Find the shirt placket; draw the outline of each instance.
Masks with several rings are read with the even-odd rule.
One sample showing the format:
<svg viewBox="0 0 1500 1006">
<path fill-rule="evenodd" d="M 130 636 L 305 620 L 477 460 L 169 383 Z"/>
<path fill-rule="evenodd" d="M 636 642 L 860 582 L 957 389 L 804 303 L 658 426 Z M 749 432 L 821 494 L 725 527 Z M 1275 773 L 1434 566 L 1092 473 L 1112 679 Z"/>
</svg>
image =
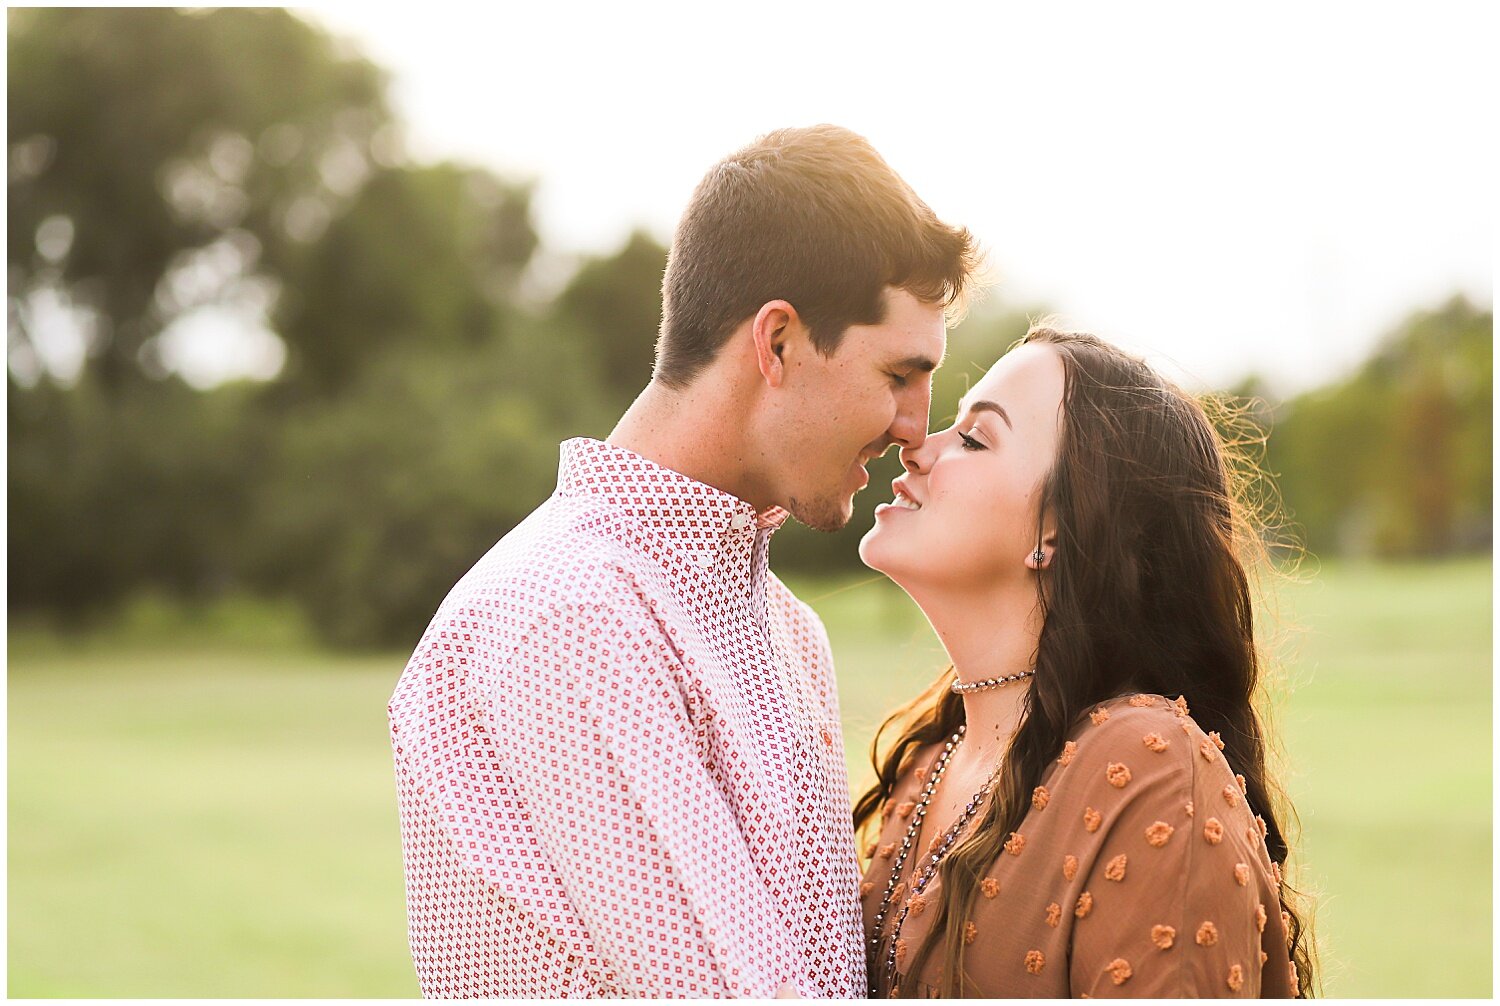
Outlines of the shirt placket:
<svg viewBox="0 0 1500 1006">
<path fill-rule="evenodd" d="M 634 501 L 659 497 L 664 488 L 674 496 L 671 504 L 643 517 L 681 556 L 683 614 L 700 626 L 721 626 L 707 635 L 729 641 L 729 649 L 703 656 L 724 661 L 745 703 L 760 714 L 739 735 L 757 749 L 767 777 L 755 781 L 761 805 L 775 823 L 761 832 L 758 844 L 773 841 L 754 857 L 764 880 L 776 895 L 792 938 L 802 949 L 807 975 L 821 981 L 833 977 L 817 962 L 849 956 L 837 934 L 830 932 L 826 906 L 845 894 L 818 866 L 828 857 L 823 835 L 835 826 L 825 805 L 842 803 L 844 793 L 830 798 L 831 785 L 811 706 L 807 678 L 811 668 L 795 666 L 772 630 L 769 584 L 769 543 L 784 514 L 755 515 L 749 508 L 700 485 L 678 482 L 676 477 L 644 485 L 648 469 L 625 465 L 615 469 L 612 490 Z"/>
</svg>

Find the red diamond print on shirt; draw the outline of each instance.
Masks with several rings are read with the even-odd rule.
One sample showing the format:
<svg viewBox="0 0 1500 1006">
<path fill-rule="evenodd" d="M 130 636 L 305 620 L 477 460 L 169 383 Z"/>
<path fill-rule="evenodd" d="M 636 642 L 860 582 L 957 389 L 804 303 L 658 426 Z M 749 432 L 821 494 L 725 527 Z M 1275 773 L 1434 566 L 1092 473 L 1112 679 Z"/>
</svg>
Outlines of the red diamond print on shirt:
<svg viewBox="0 0 1500 1006">
<path fill-rule="evenodd" d="M 423 994 L 433 997 L 680 996 L 769 996 L 790 980 L 804 996 L 858 997 L 865 988 L 857 871 L 831 656 L 821 623 L 767 568 L 769 538 L 788 515 L 777 508 L 758 515 L 749 504 L 619 448 L 580 438 L 563 443 L 558 489 L 461 579 L 439 609 L 403 674 L 389 706 L 406 872 L 409 939 Z"/>
</svg>

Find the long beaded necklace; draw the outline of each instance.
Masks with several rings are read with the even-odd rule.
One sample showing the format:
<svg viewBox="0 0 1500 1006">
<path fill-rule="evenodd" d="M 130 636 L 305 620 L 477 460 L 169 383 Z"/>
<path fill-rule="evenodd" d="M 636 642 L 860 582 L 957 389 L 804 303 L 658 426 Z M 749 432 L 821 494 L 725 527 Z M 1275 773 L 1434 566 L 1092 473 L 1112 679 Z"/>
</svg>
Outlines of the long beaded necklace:
<svg viewBox="0 0 1500 1006">
<path fill-rule="evenodd" d="M 920 869 L 916 871 L 906 900 L 894 922 L 881 975 L 888 989 L 893 985 L 896 968 L 897 944 L 913 898 L 921 893 L 936 875 L 941 861 L 978 810 L 990 788 L 993 776 L 970 800 L 959 817 L 945 833 L 931 854 L 923 860 Z M 937 786 L 954 752 L 965 735 L 967 725 L 961 725 L 948 741 L 921 794 L 895 860 L 879 910 L 875 916 L 869 941 L 871 953 L 878 952 L 884 920 L 889 912 L 899 877 Z M 870 998 L 879 996 L 879 984 L 872 973 L 869 980 Z"/>
</svg>

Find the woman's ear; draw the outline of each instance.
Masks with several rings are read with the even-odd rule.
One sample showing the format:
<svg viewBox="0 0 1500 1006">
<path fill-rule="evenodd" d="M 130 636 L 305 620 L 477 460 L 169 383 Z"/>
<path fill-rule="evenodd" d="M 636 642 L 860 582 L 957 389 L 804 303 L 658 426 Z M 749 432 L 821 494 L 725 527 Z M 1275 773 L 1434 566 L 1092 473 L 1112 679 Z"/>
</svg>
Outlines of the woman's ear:
<svg viewBox="0 0 1500 1006">
<path fill-rule="evenodd" d="M 1039 571 L 1050 567 L 1055 558 L 1057 542 L 1056 524 L 1049 519 L 1043 521 L 1043 527 L 1040 541 L 1026 557 L 1025 565 L 1030 569 Z"/>
</svg>

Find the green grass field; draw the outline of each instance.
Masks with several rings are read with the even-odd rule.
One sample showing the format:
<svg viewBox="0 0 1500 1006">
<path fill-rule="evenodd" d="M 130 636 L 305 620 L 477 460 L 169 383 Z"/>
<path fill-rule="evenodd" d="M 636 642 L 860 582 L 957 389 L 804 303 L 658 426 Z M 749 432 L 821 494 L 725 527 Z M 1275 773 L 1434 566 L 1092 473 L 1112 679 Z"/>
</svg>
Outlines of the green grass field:
<svg viewBox="0 0 1500 1006">
<path fill-rule="evenodd" d="M 320 654 L 281 632 L 172 633 L 169 648 L 158 633 L 115 633 L 71 644 L 20 629 L 9 643 L 9 993 L 13 996 L 396 997 L 418 994 L 405 943 L 401 858 L 384 708 L 405 654 L 354 658 Z M 1491 571 L 1486 560 L 1430 566 L 1328 566 L 1309 582 L 1278 587 L 1280 616 L 1295 629 L 1276 717 L 1287 754 L 1286 782 L 1302 816 L 1300 884 L 1318 892 L 1325 994 L 1336 996 L 1488 996 L 1491 991 Z M 942 654 L 913 606 L 883 580 L 794 583 L 826 618 L 838 662 L 852 778 L 867 780 L 867 745 L 881 717 L 941 669 Z"/>
</svg>

